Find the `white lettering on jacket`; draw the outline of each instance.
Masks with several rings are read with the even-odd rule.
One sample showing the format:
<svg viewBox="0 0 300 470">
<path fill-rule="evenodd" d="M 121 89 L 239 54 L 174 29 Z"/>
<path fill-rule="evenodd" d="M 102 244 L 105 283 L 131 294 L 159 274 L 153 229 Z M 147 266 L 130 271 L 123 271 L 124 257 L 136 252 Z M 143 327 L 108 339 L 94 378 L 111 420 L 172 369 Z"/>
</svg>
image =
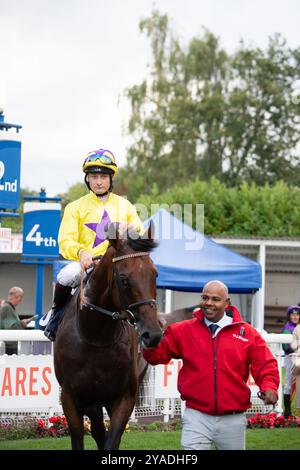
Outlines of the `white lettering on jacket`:
<svg viewBox="0 0 300 470">
<path fill-rule="evenodd" d="M 233 338 L 234 337 L 243 341 L 248 342 L 249 340 L 248 339 L 236 334 L 233 334 Z"/>
</svg>

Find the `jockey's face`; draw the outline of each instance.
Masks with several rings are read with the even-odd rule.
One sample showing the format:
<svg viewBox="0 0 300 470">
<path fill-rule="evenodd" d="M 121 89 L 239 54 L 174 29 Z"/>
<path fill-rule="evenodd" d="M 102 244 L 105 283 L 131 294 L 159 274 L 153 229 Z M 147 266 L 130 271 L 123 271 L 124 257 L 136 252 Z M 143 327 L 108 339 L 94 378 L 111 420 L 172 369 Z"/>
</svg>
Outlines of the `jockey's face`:
<svg viewBox="0 0 300 470">
<path fill-rule="evenodd" d="M 291 313 L 290 316 L 290 321 L 295 324 L 298 324 L 299 322 L 300 314 L 298 313 Z"/>
<path fill-rule="evenodd" d="M 230 302 L 226 288 L 218 283 L 211 282 L 204 287 L 201 296 L 200 306 L 203 312 L 205 317 L 209 320 L 215 323 L 219 321 L 223 316 L 226 308 Z"/>
<path fill-rule="evenodd" d="M 91 189 L 96 195 L 100 195 L 105 193 L 109 190 L 110 186 L 110 177 L 108 174 L 100 173 L 88 173 L 87 176 L 87 180 L 89 184 Z"/>
</svg>

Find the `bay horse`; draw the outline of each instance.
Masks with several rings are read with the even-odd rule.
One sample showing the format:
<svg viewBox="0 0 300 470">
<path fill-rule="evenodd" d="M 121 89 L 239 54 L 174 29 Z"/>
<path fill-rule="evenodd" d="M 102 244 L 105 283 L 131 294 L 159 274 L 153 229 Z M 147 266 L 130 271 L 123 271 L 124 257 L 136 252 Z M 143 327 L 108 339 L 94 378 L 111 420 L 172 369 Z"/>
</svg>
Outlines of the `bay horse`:
<svg viewBox="0 0 300 470">
<path fill-rule="evenodd" d="M 156 303 L 156 282 L 157 272 L 149 255 L 150 250 L 156 246 L 151 235 L 153 228 L 151 224 L 142 237 L 121 236 L 118 229 L 108 230 L 109 247 L 101 260 L 94 269 L 83 288 L 77 290 L 66 309 L 63 319 L 59 327 L 54 345 L 54 363 L 56 376 L 61 387 L 61 395 L 62 405 L 70 430 L 72 450 L 84 450 L 84 415 L 88 416 L 91 423 L 91 432 L 99 450 L 111 450 L 118 449 L 126 425 L 134 407 L 138 388 L 138 341 L 144 347 L 152 347 L 158 344 L 163 335 L 158 321 Z M 110 428 L 106 431 L 103 419 L 103 406 L 110 417 Z"/>
<path fill-rule="evenodd" d="M 195 305 L 174 310 L 168 313 L 160 313 L 160 311 L 158 315 L 164 330 L 167 326 L 168 326 L 174 323 L 182 321 L 191 319 L 195 316 L 193 316 L 193 311 L 200 306 L 198 305 L 200 304 L 196 305 Z"/>
</svg>

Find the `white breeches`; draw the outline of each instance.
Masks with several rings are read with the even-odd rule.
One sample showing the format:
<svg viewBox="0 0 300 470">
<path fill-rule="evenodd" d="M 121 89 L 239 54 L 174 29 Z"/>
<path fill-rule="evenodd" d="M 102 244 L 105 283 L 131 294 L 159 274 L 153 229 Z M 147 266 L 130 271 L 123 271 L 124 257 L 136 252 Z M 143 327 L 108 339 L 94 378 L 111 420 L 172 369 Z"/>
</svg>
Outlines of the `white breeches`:
<svg viewBox="0 0 300 470">
<path fill-rule="evenodd" d="M 75 288 L 79 285 L 81 281 L 81 277 L 84 275 L 85 277 L 85 273 L 83 273 L 81 266 L 79 262 L 74 261 L 68 264 L 63 268 L 61 270 L 58 274 L 57 276 L 57 280 L 61 285 L 70 287 Z"/>
<path fill-rule="evenodd" d="M 288 355 L 284 357 L 284 366 L 286 370 L 285 381 L 284 390 L 284 394 L 289 394 L 291 393 L 292 383 L 292 371 L 293 363 L 291 357 Z"/>
</svg>

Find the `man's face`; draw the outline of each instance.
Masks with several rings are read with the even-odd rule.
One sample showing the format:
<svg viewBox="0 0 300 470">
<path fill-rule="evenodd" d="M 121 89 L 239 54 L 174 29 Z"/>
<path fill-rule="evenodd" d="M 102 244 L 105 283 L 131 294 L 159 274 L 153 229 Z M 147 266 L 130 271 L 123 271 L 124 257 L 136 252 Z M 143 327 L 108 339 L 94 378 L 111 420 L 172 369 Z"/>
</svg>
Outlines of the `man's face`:
<svg viewBox="0 0 300 470">
<path fill-rule="evenodd" d="M 297 324 L 298 324 L 300 316 L 299 313 L 291 313 L 290 316 L 290 321 L 296 325 Z"/>
<path fill-rule="evenodd" d="M 216 283 L 212 283 L 204 287 L 201 297 L 200 306 L 203 311 L 205 317 L 212 322 L 216 323 L 222 318 L 225 310 L 230 301 L 228 297 L 227 292 L 222 286 Z"/>
<path fill-rule="evenodd" d="M 108 174 L 98 173 L 88 173 L 87 178 L 87 180 L 89 184 L 91 189 L 95 194 L 100 195 L 105 193 L 109 190 L 110 186 L 110 177 Z"/>
<path fill-rule="evenodd" d="M 12 298 L 12 302 L 14 306 L 16 306 L 20 304 L 22 302 L 23 298 L 23 293 L 19 293 L 17 294 Z"/>
</svg>

